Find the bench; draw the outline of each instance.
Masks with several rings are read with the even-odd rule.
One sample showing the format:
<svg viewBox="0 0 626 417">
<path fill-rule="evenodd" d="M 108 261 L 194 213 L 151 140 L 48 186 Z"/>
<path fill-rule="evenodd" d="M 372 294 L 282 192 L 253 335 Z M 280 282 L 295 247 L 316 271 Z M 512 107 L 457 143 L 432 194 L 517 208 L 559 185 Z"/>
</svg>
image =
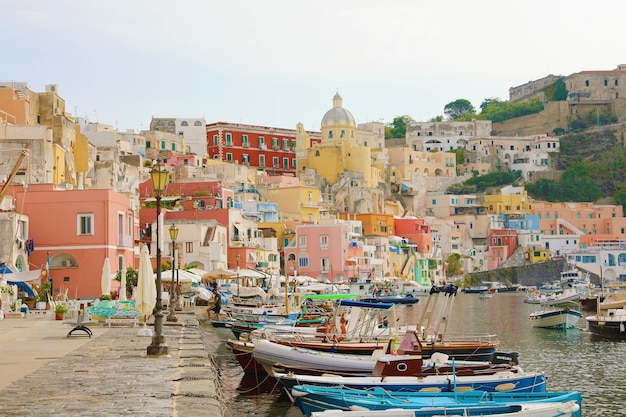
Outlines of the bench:
<svg viewBox="0 0 626 417">
<path fill-rule="evenodd" d="M 87 324 L 91 324 L 93 322 L 84 322 L 84 314 L 82 313 L 78 314 L 76 323 L 72 323 L 70 324 L 75 324 L 75 327 L 67 333 L 67 338 L 69 338 L 73 333 L 77 331 L 81 331 L 85 333 L 90 339 L 93 334 L 93 333 L 89 327 L 87 327 Z"/>
<path fill-rule="evenodd" d="M 135 327 L 136 327 L 138 323 L 138 319 L 136 318 L 108 318 L 105 320 L 105 324 L 106 322 L 110 328 L 112 324 L 123 324 L 121 325 L 132 324 L 134 328 Z"/>
</svg>

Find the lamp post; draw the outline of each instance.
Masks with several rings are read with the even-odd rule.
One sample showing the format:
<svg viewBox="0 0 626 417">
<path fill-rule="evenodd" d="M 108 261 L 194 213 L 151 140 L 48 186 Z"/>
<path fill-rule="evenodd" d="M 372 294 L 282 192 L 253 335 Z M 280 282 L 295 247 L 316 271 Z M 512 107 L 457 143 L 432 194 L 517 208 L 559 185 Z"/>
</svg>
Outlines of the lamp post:
<svg viewBox="0 0 626 417">
<path fill-rule="evenodd" d="M 147 347 L 147 355 L 152 356 L 156 356 L 167 355 L 169 352 L 169 348 L 165 342 L 165 338 L 163 334 L 162 290 L 161 267 L 160 227 L 161 198 L 164 191 L 168 175 L 167 171 L 159 160 L 150 171 L 154 194 L 156 199 L 156 216 L 157 220 L 156 227 L 156 286 L 157 291 L 154 318 L 155 317 L 154 323 L 155 331 L 152 339 L 152 343 Z"/>
<path fill-rule="evenodd" d="M 235 256 L 236 262 L 236 270 L 237 276 L 236 274 L 237 282 L 237 294 L 239 297 L 240 291 L 240 285 L 239 272 L 239 268 L 240 254 L 238 253 L 237 252 Z"/>
<path fill-rule="evenodd" d="M 178 301 L 178 279 L 176 279 L 176 283 L 174 286 L 174 275 L 176 271 L 176 239 L 178 235 L 178 229 L 175 224 L 172 224 L 169 229 L 170 237 L 172 241 L 172 259 L 171 282 L 171 292 L 174 296 L 173 302 L 170 302 L 169 311 L 167 318 L 166 318 L 168 322 L 177 322 L 178 318 L 175 312 Z"/>
</svg>

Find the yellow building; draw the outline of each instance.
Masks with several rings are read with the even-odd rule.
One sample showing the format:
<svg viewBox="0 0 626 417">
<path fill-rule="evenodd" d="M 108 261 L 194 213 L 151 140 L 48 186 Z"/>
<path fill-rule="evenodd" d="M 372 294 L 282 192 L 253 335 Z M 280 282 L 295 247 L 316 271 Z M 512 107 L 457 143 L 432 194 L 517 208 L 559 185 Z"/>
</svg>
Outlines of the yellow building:
<svg viewBox="0 0 626 417">
<path fill-rule="evenodd" d="M 338 217 L 345 220 L 356 220 L 361 221 L 362 227 L 362 235 L 367 237 L 378 236 L 384 236 L 386 237 L 395 235 L 395 229 L 394 216 L 390 214 L 376 213 L 355 213 L 357 214 L 340 213 Z"/>
<path fill-rule="evenodd" d="M 522 187 L 507 186 L 502 188 L 499 194 L 485 195 L 483 205 L 485 207 L 489 214 L 497 214 L 504 213 L 508 214 L 515 213 L 531 213 L 532 206 L 529 202 L 526 190 Z"/>
<path fill-rule="evenodd" d="M 546 262 L 551 260 L 551 254 L 549 249 L 542 249 L 524 248 L 525 257 L 532 263 Z"/>
<path fill-rule="evenodd" d="M 323 116 L 321 124 L 321 143 L 314 144 L 312 148 L 304 150 L 301 156 L 297 159 L 298 173 L 304 173 L 306 169 L 313 169 L 331 185 L 335 184 L 344 172 L 352 172 L 363 173 L 363 184 L 351 184 L 362 187 L 376 187 L 375 179 L 379 177 L 378 173 L 372 168 L 371 159 L 371 148 L 364 146 L 357 141 L 357 127 L 353 115 L 346 109 L 342 107 L 342 99 L 337 92 L 333 99 L 333 107 Z"/>
<path fill-rule="evenodd" d="M 327 211 L 322 201 L 320 189 L 317 187 L 299 185 L 291 187 L 268 188 L 267 193 L 268 200 L 278 203 L 283 219 L 298 220 L 315 223 L 319 223 L 322 216 Z"/>
</svg>

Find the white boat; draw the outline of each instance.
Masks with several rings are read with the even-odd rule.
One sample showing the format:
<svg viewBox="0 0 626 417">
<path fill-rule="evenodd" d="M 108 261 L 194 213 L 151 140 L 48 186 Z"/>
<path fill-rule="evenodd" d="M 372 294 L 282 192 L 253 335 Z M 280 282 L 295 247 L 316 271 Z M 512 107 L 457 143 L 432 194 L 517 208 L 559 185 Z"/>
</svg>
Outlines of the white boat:
<svg viewBox="0 0 626 417">
<path fill-rule="evenodd" d="M 601 336 L 626 340 L 626 309 L 622 308 L 616 309 L 611 308 L 607 310 L 601 310 L 595 315 L 586 317 L 587 325 L 590 332 Z"/>
<path fill-rule="evenodd" d="M 537 311 L 530 313 L 530 317 L 533 327 L 544 328 L 565 329 L 577 327 L 578 322 L 582 318 L 582 314 L 579 311 L 572 307 L 555 307 Z"/>
</svg>

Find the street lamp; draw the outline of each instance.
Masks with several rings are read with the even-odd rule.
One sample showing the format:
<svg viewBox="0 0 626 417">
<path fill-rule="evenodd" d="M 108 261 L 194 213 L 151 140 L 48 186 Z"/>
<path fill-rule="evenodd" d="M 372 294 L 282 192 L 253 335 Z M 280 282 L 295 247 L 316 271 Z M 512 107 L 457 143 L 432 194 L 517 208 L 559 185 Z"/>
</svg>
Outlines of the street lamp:
<svg viewBox="0 0 626 417">
<path fill-rule="evenodd" d="M 167 180 L 168 172 L 158 159 L 157 162 L 152 168 L 150 172 L 154 194 L 156 199 L 156 217 L 157 221 L 156 226 L 156 281 L 157 291 L 154 317 L 155 317 L 154 323 L 155 331 L 152 339 L 152 343 L 147 347 L 147 355 L 154 356 L 167 355 L 169 352 L 169 348 L 165 342 L 165 338 L 163 334 L 162 290 L 161 267 L 160 227 L 161 199 Z"/>
<path fill-rule="evenodd" d="M 240 254 L 238 253 L 237 252 L 235 256 L 237 269 L 236 268 L 237 276 L 236 274 L 237 284 L 237 294 L 239 297 L 240 291 L 240 287 L 239 272 L 239 268 Z"/>
<path fill-rule="evenodd" d="M 178 301 L 178 277 L 177 277 L 175 286 L 174 283 L 174 275 L 176 271 L 176 239 L 178 235 L 178 229 L 175 224 L 172 224 L 169 229 L 170 237 L 172 241 L 172 259 L 171 282 L 171 287 L 170 291 L 174 296 L 174 301 L 170 300 L 169 313 L 166 319 L 169 322 L 177 322 L 178 318 L 175 312 Z"/>
</svg>

